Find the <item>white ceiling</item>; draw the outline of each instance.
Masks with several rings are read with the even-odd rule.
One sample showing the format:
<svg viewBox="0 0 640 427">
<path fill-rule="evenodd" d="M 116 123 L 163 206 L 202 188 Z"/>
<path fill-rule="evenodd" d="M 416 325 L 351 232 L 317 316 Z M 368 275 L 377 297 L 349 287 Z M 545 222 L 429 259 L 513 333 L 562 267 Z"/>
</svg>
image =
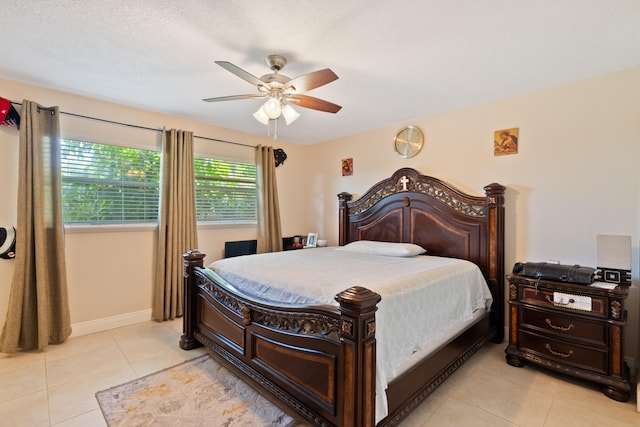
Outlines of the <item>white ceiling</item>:
<svg viewBox="0 0 640 427">
<path fill-rule="evenodd" d="M 314 143 L 614 71 L 640 66 L 640 1 L 636 0 L 283 0 L 258 1 L 186 0 L 58 0 L 38 1 L 2 0 L 0 7 L 0 77 L 183 117 L 262 136 L 267 130 L 251 116 L 261 103 L 255 99 L 205 104 L 201 98 L 257 93 L 254 87 L 215 64 L 215 60 L 228 61 L 259 77 L 270 72 L 264 59 L 267 54 L 283 53 L 290 62 L 281 73 L 293 77 L 329 66 L 340 79 L 307 94 L 344 106 L 337 115 L 299 108 L 302 117 L 288 127 L 281 123 L 278 129 L 279 138 L 302 144 Z"/>
</svg>

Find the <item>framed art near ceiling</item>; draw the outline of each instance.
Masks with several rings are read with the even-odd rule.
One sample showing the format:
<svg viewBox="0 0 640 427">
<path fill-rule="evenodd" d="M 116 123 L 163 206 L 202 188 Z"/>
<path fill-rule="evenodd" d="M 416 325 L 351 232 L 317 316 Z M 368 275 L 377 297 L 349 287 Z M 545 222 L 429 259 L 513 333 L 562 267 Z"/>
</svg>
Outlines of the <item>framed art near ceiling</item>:
<svg viewBox="0 0 640 427">
<path fill-rule="evenodd" d="M 494 156 L 513 154 L 517 154 L 518 150 L 518 128 L 510 128 L 508 129 L 498 130 L 494 132 Z"/>
</svg>

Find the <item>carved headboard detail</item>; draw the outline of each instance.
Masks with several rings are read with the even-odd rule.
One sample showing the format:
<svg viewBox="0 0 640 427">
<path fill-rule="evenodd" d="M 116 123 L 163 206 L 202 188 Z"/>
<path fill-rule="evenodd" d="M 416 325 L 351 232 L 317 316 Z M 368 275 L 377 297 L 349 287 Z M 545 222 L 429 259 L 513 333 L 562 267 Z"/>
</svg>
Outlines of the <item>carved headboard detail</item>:
<svg viewBox="0 0 640 427">
<path fill-rule="evenodd" d="M 339 244 L 343 245 L 356 240 L 369 240 L 414 243 L 424 247 L 429 255 L 466 259 L 478 265 L 492 288 L 495 297 L 503 296 L 504 270 L 504 186 L 494 183 L 484 186 L 485 196 L 470 195 L 436 178 L 420 174 L 412 168 L 403 168 L 371 187 L 363 196 L 354 201 L 349 193 L 339 193 Z"/>
</svg>

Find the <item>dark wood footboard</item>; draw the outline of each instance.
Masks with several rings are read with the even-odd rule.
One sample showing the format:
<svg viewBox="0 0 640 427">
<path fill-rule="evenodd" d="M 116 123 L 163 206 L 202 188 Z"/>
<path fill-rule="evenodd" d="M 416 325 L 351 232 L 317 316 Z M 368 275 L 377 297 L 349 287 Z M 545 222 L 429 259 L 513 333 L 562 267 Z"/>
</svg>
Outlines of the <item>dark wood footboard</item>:
<svg viewBox="0 0 640 427">
<path fill-rule="evenodd" d="M 184 349 L 191 349 L 203 344 L 277 400 L 286 404 L 315 425 L 370 426 L 375 425 L 375 367 L 376 363 L 375 314 L 380 295 L 362 287 L 353 287 L 337 295 L 338 307 L 327 305 L 292 305 L 276 306 L 250 298 L 210 271 L 203 268 L 204 253 L 192 251 L 185 254 L 185 301 L 186 305 L 183 335 L 179 345 Z"/>
</svg>

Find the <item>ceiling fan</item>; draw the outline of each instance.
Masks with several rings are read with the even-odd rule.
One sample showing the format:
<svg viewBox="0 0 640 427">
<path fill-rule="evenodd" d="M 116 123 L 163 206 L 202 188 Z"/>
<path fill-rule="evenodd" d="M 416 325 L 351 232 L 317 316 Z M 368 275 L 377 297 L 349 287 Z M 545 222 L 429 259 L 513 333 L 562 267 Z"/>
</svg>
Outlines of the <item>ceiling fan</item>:
<svg viewBox="0 0 640 427">
<path fill-rule="evenodd" d="M 219 65 L 244 80 L 256 86 L 259 92 L 258 94 L 250 94 L 218 97 L 202 99 L 206 102 L 214 102 L 247 99 L 266 99 L 266 101 L 254 115 L 257 120 L 264 124 L 268 125 L 270 120 L 275 120 L 283 116 L 288 126 L 301 115 L 292 108 L 291 104 L 301 107 L 332 113 L 337 113 L 342 107 L 336 104 L 317 98 L 299 93 L 312 90 L 338 79 L 337 75 L 328 68 L 323 69 L 299 76 L 292 79 L 279 73 L 288 62 L 283 55 L 267 55 L 266 61 L 273 73 L 264 75 L 259 78 L 227 61 L 214 61 Z"/>
</svg>

